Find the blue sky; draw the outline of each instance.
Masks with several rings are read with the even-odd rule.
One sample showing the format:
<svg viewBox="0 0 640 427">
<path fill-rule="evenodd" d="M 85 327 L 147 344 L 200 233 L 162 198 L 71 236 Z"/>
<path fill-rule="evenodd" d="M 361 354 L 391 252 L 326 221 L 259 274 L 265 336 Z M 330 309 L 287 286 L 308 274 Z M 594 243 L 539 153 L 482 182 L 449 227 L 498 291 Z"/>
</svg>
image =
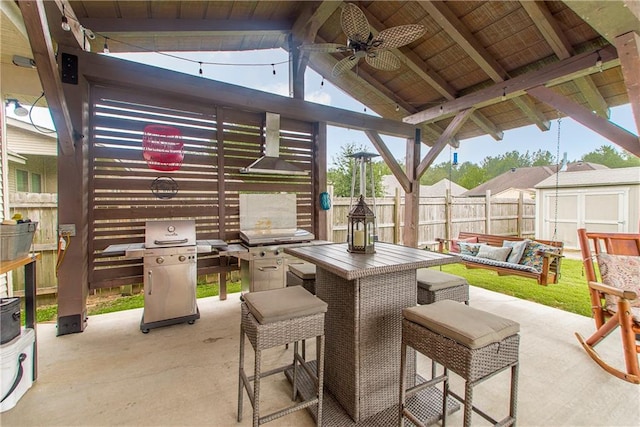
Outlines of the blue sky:
<svg viewBox="0 0 640 427">
<path fill-rule="evenodd" d="M 199 75 L 199 62 L 203 62 L 203 77 L 277 94 L 288 96 L 288 54 L 282 50 L 262 50 L 246 52 L 181 52 L 174 55 L 187 60 L 169 57 L 155 53 L 112 54 L 119 57 L 194 75 Z M 498 156 L 511 151 L 532 153 L 538 150 L 547 150 L 555 156 L 557 139 L 557 121 L 553 120 L 550 132 L 542 132 L 535 126 L 531 126 L 505 131 L 503 141 L 496 141 L 488 136 L 462 140 L 457 150 L 459 163 L 468 161 L 479 164 L 488 156 Z M 576 160 L 583 155 L 605 145 L 621 150 L 605 138 L 569 118 L 563 118 L 561 123 L 560 158 L 566 151 L 569 161 Z M 369 109 L 365 112 L 365 107 L 328 82 L 321 85 L 323 78 L 308 67 L 305 76 L 305 99 L 325 105 L 376 115 Z M 369 151 L 377 152 L 364 133 L 360 131 L 331 127 L 328 131 L 328 162 L 330 166 L 340 153 L 340 149 L 344 144 L 353 143 L 366 146 Z M 611 109 L 611 121 L 636 134 L 630 104 Z M 401 160 L 405 158 L 405 140 L 382 135 L 383 139 L 395 157 Z M 449 162 L 452 150 L 445 148 L 434 163 Z M 427 153 L 429 147 L 423 146 L 422 157 Z M 222 65 L 206 64 L 217 63 Z"/>
</svg>

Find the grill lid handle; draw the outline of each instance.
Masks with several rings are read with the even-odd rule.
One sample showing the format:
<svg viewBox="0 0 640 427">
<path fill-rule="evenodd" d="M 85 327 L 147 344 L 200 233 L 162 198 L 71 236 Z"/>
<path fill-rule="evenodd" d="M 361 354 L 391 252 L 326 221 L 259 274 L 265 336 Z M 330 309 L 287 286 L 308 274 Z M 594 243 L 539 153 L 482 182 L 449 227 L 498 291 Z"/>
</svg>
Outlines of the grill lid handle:
<svg viewBox="0 0 640 427">
<path fill-rule="evenodd" d="M 165 245 L 180 244 L 187 243 L 188 241 L 188 239 L 186 237 L 185 239 L 177 240 L 154 240 L 154 244 L 159 245 Z"/>
</svg>

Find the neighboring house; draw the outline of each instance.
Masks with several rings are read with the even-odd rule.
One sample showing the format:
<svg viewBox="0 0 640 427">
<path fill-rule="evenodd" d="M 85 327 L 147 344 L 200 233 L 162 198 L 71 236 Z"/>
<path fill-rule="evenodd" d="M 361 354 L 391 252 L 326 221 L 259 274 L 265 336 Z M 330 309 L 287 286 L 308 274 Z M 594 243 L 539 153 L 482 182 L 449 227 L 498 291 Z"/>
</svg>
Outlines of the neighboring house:
<svg viewBox="0 0 640 427">
<path fill-rule="evenodd" d="M 542 166 L 518 168 L 514 168 L 462 194 L 462 196 L 471 197 L 485 197 L 488 190 L 492 197 L 505 198 L 519 198 L 522 192 L 524 197 L 530 199 L 535 198 L 535 185 L 556 173 L 557 165 L 550 166 Z M 567 172 L 573 172 L 591 170 L 608 169 L 607 167 L 599 164 L 578 161 L 580 162 L 567 163 Z"/>
<path fill-rule="evenodd" d="M 420 185 L 420 197 L 444 197 L 449 190 L 452 196 L 458 196 L 468 190 L 467 189 L 447 179 L 442 179 L 442 180 L 430 186 L 426 185 Z M 399 189 L 403 194 L 404 191 L 394 175 L 387 175 L 382 177 L 382 183 L 384 190 L 384 196 L 395 196 L 396 189 Z"/>
<path fill-rule="evenodd" d="M 556 175 L 551 176 L 536 185 L 536 236 L 542 239 L 555 240 L 562 240 L 567 248 L 578 248 L 576 229 L 584 227 L 591 231 L 639 233 L 640 229 L 640 167 L 590 170 L 571 173 L 560 172 L 556 183 Z"/>
<path fill-rule="evenodd" d="M 39 223 L 34 236 L 32 249 L 42 255 L 41 259 L 38 263 L 37 285 L 39 294 L 55 292 L 57 281 L 55 275 L 57 244 L 57 185 L 58 181 L 57 166 L 57 137 L 55 131 L 38 126 L 38 130 L 29 123 L 10 117 L 6 117 L 6 135 L 8 160 L 7 177 L 8 200 L 2 200 L 9 205 L 9 217 L 18 212 L 23 216 Z M 13 273 L 13 289 L 18 290 L 22 288 L 23 278 L 20 274 Z M 0 296 L 12 295 L 13 291 L 7 288 L 5 282 L 0 279 Z"/>
</svg>

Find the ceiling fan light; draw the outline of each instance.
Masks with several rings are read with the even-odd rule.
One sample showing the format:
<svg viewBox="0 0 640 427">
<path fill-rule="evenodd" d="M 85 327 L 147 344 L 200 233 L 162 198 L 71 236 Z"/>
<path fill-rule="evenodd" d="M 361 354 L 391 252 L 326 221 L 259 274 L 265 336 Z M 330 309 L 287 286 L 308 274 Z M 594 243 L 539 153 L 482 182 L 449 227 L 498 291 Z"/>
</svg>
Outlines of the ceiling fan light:
<svg viewBox="0 0 640 427">
<path fill-rule="evenodd" d="M 70 25 L 66 16 L 64 14 L 62 17 L 61 24 L 61 28 L 65 31 L 70 31 L 71 29 Z"/>
</svg>

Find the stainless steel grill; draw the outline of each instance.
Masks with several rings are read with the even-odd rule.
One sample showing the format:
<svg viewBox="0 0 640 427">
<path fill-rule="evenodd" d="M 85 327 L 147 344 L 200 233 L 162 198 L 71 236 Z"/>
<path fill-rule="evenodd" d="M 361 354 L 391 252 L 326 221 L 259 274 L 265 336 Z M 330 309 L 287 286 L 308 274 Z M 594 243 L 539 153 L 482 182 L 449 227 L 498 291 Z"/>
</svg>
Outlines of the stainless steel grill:
<svg viewBox="0 0 640 427">
<path fill-rule="evenodd" d="M 142 254 L 144 263 L 144 311 L 140 326 L 143 333 L 148 333 L 150 329 L 177 323 L 187 322 L 193 324 L 200 316 L 196 302 L 197 266 L 197 251 L 195 221 L 191 220 L 163 220 L 159 221 L 147 221 L 145 231 L 145 248 Z"/>
<path fill-rule="evenodd" d="M 296 194 L 240 194 L 240 237 L 248 251 L 239 256 L 242 287 L 242 292 L 253 292 L 285 287 L 287 266 L 290 261 L 284 254 L 284 247 L 299 246 L 309 244 L 315 239 L 315 235 L 303 229 L 297 229 Z"/>
</svg>

